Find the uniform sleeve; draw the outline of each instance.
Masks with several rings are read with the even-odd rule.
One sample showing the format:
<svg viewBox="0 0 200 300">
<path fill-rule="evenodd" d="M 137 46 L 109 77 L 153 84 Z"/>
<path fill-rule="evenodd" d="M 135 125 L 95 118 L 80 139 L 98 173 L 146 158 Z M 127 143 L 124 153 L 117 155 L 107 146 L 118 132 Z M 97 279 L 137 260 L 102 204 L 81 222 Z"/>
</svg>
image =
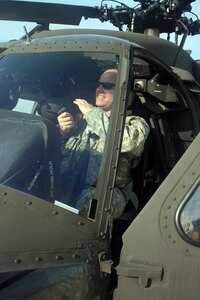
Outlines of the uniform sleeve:
<svg viewBox="0 0 200 300">
<path fill-rule="evenodd" d="M 149 130 L 149 126 L 143 118 L 136 116 L 130 116 L 126 118 L 123 137 L 122 144 L 121 152 L 128 152 L 133 156 L 138 157 L 142 154 L 144 147 L 145 142 L 148 136 Z M 93 132 L 98 135 L 101 139 L 105 140 L 109 124 L 109 119 L 101 109 L 95 107 L 88 111 L 85 117 L 88 124 Z"/>
<path fill-rule="evenodd" d="M 88 111 L 85 116 L 85 118 L 92 132 L 99 136 L 101 139 L 105 140 L 109 124 L 109 119 L 103 111 L 97 107 L 94 107 Z"/>
<path fill-rule="evenodd" d="M 145 142 L 148 136 L 149 131 L 149 127 L 145 120 L 143 118 L 136 116 L 130 116 L 126 118 L 124 132 L 123 136 L 121 152 L 128 152 L 132 155 L 138 157 L 142 154 L 144 147 Z"/>
</svg>

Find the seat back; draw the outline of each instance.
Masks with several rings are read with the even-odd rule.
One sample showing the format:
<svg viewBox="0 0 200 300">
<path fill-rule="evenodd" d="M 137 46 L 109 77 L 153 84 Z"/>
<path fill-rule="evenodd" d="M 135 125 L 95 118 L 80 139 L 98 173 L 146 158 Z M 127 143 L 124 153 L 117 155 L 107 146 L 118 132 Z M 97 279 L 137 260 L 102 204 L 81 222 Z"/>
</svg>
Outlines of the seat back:
<svg viewBox="0 0 200 300">
<path fill-rule="evenodd" d="M 0 167 L 0 183 L 37 196 L 52 202 L 58 198 L 60 193 L 60 135 L 58 129 L 53 123 L 38 116 L 4 110 L 0 110 Z"/>
</svg>

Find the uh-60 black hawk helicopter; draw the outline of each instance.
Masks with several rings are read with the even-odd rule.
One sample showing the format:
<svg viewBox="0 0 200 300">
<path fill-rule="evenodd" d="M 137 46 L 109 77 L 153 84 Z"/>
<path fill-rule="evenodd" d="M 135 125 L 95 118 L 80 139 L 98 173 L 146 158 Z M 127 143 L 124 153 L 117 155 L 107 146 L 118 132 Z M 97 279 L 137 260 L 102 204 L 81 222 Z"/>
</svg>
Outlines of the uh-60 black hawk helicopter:
<svg viewBox="0 0 200 300">
<path fill-rule="evenodd" d="M 199 281 L 200 271 L 200 206 L 199 202 L 200 192 L 200 66 L 183 48 L 186 36 L 200 33 L 200 21 L 187 18 L 184 13 L 191 11 L 192 0 L 165 0 L 161 1 L 139 0 L 135 9 L 116 1 L 116 7 L 109 7 L 102 2 L 99 8 L 70 5 L 0 0 L 0 19 L 37 22 L 37 26 L 18 40 L 1 43 L 0 76 L 0 129 L 1 133 L 0 156 L 0 299 L 117 299 L 180 300 L 199 299 L 200 289 Z M 79 174 L 76 178 L 71 169 L 71 190 L 63 196 L 60 166 L 61 162 L 61 137 L 57 122 L 58 113 L 65 110 L 76 116 L 81 113 L 72 102 L 77 98 L 86 99 L 94 105 L 96 84 L 102 72 L 110 68 L 118 68 L 118 73 L 111 115 L 99 172 L 92 182 L 94 192 L 86 215 L 81 215 L 75 204 L 74 192 L 79 197 L 87 182 L 88 157 L 77 167 Z M 130 171 L 133 178 L 132 189 L 140 203 L 136 214 L 132 196 L 119 219 L 112 220 L 110 209 L 114 189 L 126 115 L 142 116 L 150 126 L 150 132 L 138 165 Z M 49 30 L 49 23 L 78 25 L 83 16 L 110 22 L 120 30 L 73 29 Z M 181 41 L 179 45 L 159 37 L 161 33 L 181 35 Z"/>
</svg>

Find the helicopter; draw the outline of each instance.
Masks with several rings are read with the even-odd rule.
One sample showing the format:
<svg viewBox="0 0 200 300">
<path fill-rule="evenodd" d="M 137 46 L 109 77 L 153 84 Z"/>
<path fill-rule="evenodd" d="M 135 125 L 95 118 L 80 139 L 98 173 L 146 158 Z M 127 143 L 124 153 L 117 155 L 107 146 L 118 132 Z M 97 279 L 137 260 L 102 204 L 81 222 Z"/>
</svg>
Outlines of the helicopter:
<svg viewBox="0 0 200 300">
<path fill-rule="evenodd" d="M 36 26 L 19 39 L 0 43 L 0 129 L 1 133 L 0 152 L 1 167 L 0 172 L 0 300 L 40 299 L 101 300 L 141 299 L 156 300 L 199 299 L 200 250 L 199 208 L 200 178 L 200 64 L 183 48 L 188 35 L 194 36 L 200 33 L 200 22 L 197 16 L 195 21 L 184 14 L 191 11 L 191 4 L 196 0 L 138 0 L 134 9 L 118 1 L 116 7 L 109 7 L 102 0 L 99 7 L 11 0 L 0 0 L 0 20 L 35 22 Z M 87 177 L 87 166 L 79 165 L 80 177 L 71 177 L 73 190 L 63 193 L 61 176 L 62 140 L 57 120 L 60 113 L 66 111 L 75 116 L 80 114 L 73 101 L 78 98 L 86 99 L 95 106 L 95 89 L 101 73 L 110 68 L 117 68 L 117 78 L 108 131 L 97 177 L 93 178 L 94 192 L 86 215 L 82 215 L 74 200 L 82 193 Z M 132 115 L 144 118 L 150 129 L 143 153 L 137 165 L 132 168 L 132 189 L 138 200 L 137 212 L 131 198 L 120 217 L 113 220 L 111 213 L 111 205 L 114 192 L 126 118 Z M 109 22 L 120 30 L 82 29 L 49 29 L 49 24 L 79 25 L 82 17 L 98 19 L 102 22 Z M 175 43 L 170 41 L 170 34 L 175 34 Z M 167 39 L 161 38 L 162 33 L 167 34 Z M 178 45 L 178 36 L 182 39 Z"/>
</svg>

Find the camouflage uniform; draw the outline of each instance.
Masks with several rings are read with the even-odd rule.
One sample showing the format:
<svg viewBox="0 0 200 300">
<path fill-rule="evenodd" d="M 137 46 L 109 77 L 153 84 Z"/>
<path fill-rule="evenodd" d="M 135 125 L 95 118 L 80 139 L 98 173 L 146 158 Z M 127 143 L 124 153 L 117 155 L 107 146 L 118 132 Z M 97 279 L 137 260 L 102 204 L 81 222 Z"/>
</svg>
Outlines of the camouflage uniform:
<svg viewBox="0 0 200 300">
<path fill-rule="evenodd" d="M 87 214 L 88 204 L 94 193 L 94 189 L 98 175 L 109 123 L 109 118 L 99 107 L 94 107 L 89 110 L 85 116 L 85 120 L 78 118 L 76 121 L 76 125 L 65 138 L 65 141 L 62 148 L 63 160 L 61 169 L 62 175 L 63 173 L 64 192 L 71 200 L 80 199 L 74 203 L 69 201 L 67 203 L 80 209 L 83 214 Z M 119 159 L 117 175 L 111 206 L 111 213 L 114 218 L 119 217 L 123 211 L 129 197 L 126 191 L 129 187 L 132 180 L 130 172 L 131 168 L 137 165 L 144 148 L 144 144 L 149 132 L 149 128 L 145 120 L 140 117 L 134 116 L 128 116 L 126 119 L 124 131 L 120 158 Z M 67 169 L 68 176 L 66 173 Z"/>
</svg>

